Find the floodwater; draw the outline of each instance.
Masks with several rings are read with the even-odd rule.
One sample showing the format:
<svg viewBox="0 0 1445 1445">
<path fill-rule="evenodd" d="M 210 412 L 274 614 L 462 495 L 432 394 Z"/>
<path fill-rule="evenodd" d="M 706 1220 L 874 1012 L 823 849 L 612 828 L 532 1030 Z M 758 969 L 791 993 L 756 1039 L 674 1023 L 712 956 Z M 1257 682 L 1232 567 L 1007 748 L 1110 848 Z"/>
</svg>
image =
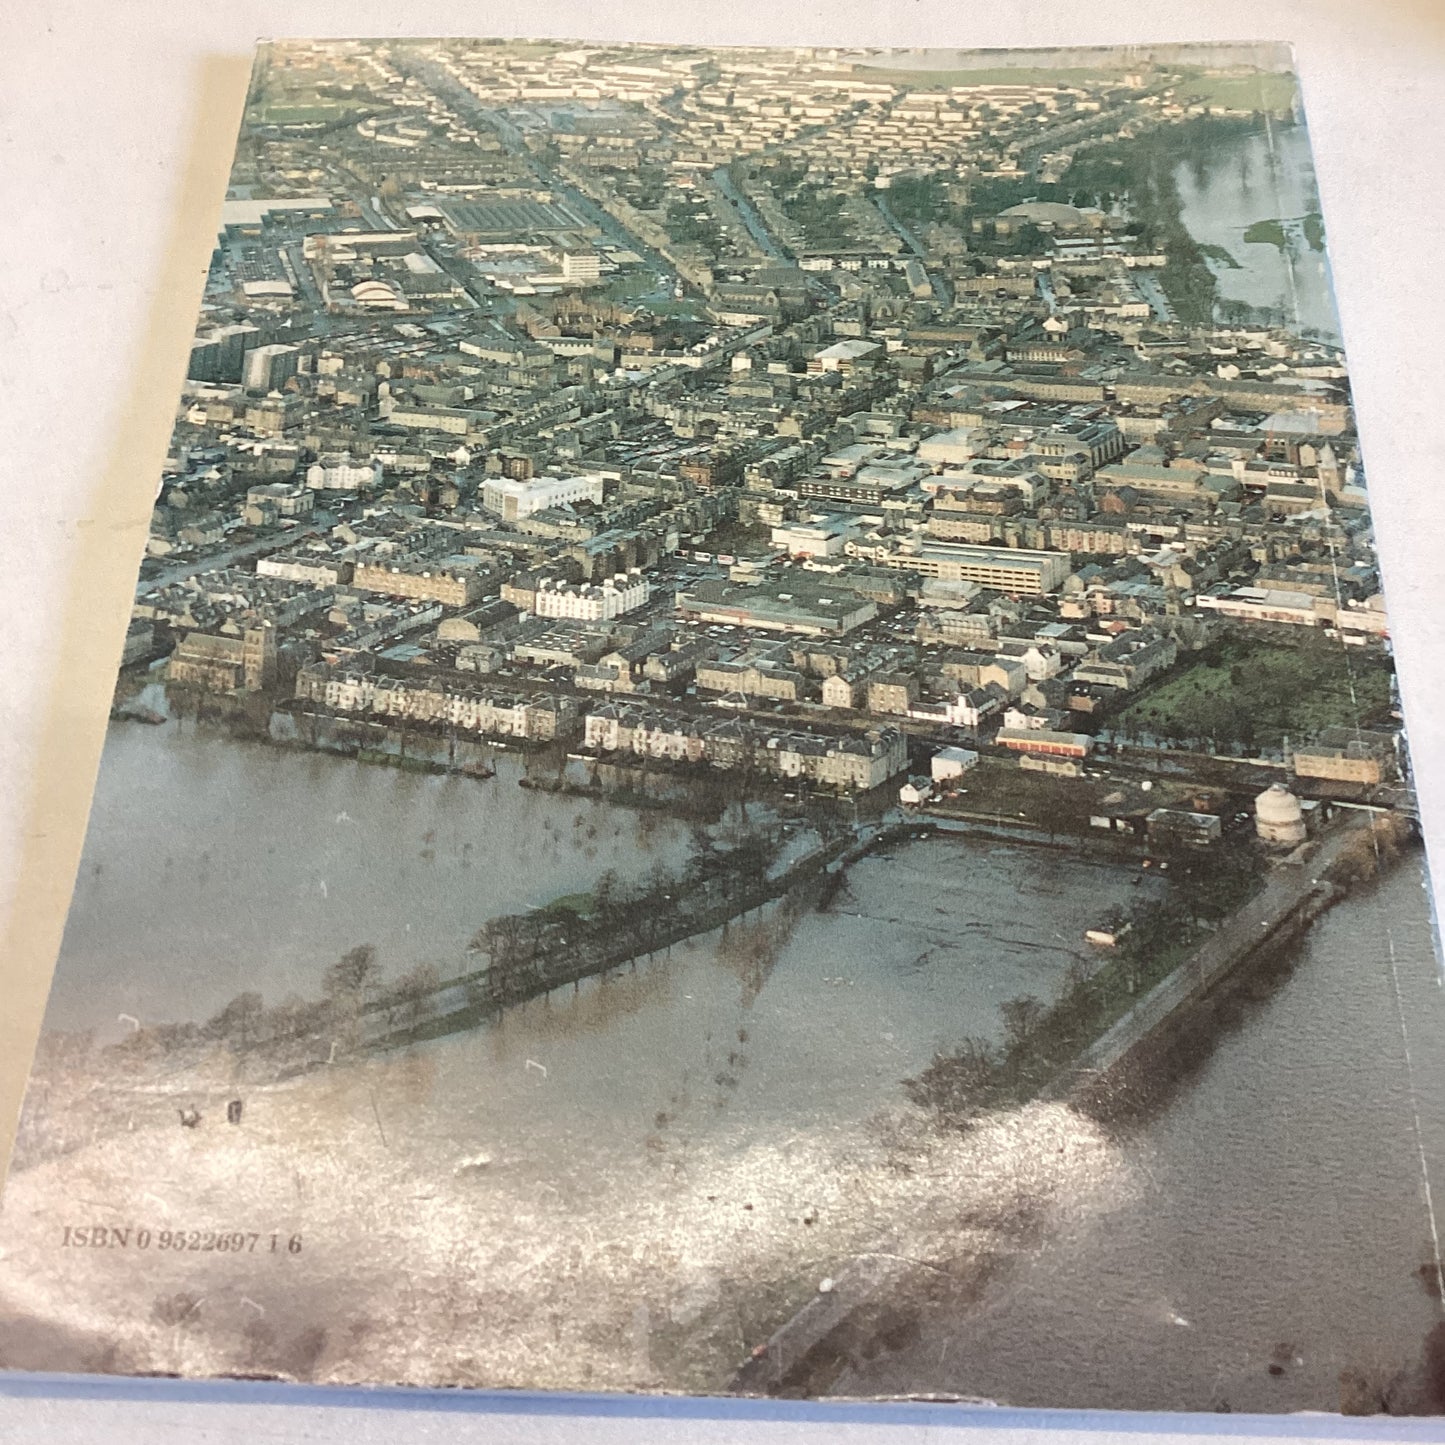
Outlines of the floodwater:
<svg viewBox="0 0 1445 1445">
<path fill-rule="evenodd" d="M 1326 254 L 1312 248 L 1301 224 L 1302 218 L 1321 211 L 1307 131 L 1303 125 L 1271 122 L 1266 129 L 1239 134 L 1206 147 L 1174 170 L 1181 203 L 1181 219 L 1196 242 L 1224 248 L 1237 264 L 1210 259 L 1221 298 L 1281 311 L 1292 328 L 1317 333 L 1338 345 L 1340 333 Z M 1283 222 L 1286 246 L 1243 239 L 1250 225 L 1263 220 Z"/>
<path fill-rule="evenodd" d="M 315 998 L 323 969 L 350 947 L 371 942 L 388 974 L 430 960 L 446 975 L 460 970 L 467 941 L 487 918 L 588 888 L 609 867 L 626 879 L 682 860 L 691 844 L 687 827 L 662 815 L 517 787 L 522 761 L 501 754 L 495 780 L 407 772 L 230 738 L 192 726 L 115 723 L 110 730 L 47 1025 L 108 1030 L 123 1013 L 142 1020 L 204 1020 L 243 990 L 257 990 L 272 1004 L 293 993 Z M 965 1035 L 999 1036 L 998 1004 L 1024 993 L 1050 999 L 1096 913 L 1138 896 L 1134 872 L 1035 849 L 946 838 L 864 860 L 828 915 L 806 914 L 784 933 L 776 919 L 763 925 L 779 936 L 710 935 L 673 950 L 670 962 L 624 984 L 584 986 L 455 1044 L 475 1071 L 478 1054 L 522 1044 L 576 1078 L 577 1109 L 612 1108 L 630 1129 L 707 1074 L 737 1074 L 725 1088 L 743 1116 L 777 1107 L 802 1118 L 896 1099 L 899 1082 Z M 623 1072 L 637 1107 L 588 1084 Z M 626 993 L 627 1008 L 602 1004 Z"/>
<path fill-rule="evenodd" d="M 778 904 L 656 957 L 515 1009 L 480 1029 L 276 1083 L 218 1080 L 166 1059 L 151 1073 L 103 1080 L 58 1070 L 30 1101 L 22 1134 L 36 1146 L 6 1191 L 0 1257 L 0 1359 L 35 1367 L 88 1369 L 119 1338 L 132 1368 L 199 1373 L 261 1367 L 332 1379 L 530 1386 L 723 1389 L 744 1353 L 802 1302 L 812 1283 L 916 1218 L 951 1216 L 964 1196 L 1008 1202 L 1073 1168 L 1098 1168 L 1097 1131 L 1075 1129 L 1060 1106 L 1044 1110 L 1026 1149 L 945 1135 L 894 1169 L 893 1120 L 912 1118 L 902 1082 L 965 1036 L 998 1037 L 1000 1002 L 1023 994 L 1052 997 L 1098 912 L 1149 889 L 1133 872 L 1026 846 L 944 839 L 915 842 L 860 862 L 825 914 Z M 388 969 L 456 954 L 487 913 L 585 887 L 606 867 L 633 874 L 688 847 L 688 831 L 653 815 L 516 788 L 515 767 L 488 782 L 417 775 L 162 726 L 112 727 L 49 1022 L 113 1027 L 121 1011 L 140 1018 L 205 1018 L 241 990 L 314 993 L 324 964 L 360 940 L 375 943 Z M 53 1225 L 77 1199 L 116 1224 L 212 1219 L 230 1229 L 305 1234 L 306 1253 L 280 1271 L 229 1255 L 156 1263 L 116 1250 L 72 1266 Z M 255 1306 L 333 1339 L 323 1359 L 253 1356 Z M 137 1293 L 164 1301 L 185 1289 L 205 1295 L 205 1315 L 183 1339 L 134 1312 Z M 67 1326 L 64 1351 L 36 1352 L 37 1329 Z M 245 1127 L 218 1124 L 235 1092 L 245 1093 Z M 187 1106 L 202 1116 L 194 1131 L 175 1122 Z"/>
<path fill-rule="evenodd" d="M 1120 1132 L 1109 1191 L 1086 1186 L 1060 1204 L 1045 1242 L 973 1313 L 934 1320 L 914 1346 L 839 1384 L 841 1389 L 886 1393 L 926 1375 L 932 1387 L 1029 1406 L 1262 1411 L 1339 1408 L 1339 1371 L 1355 1367 L 1383 1376 L 1418 1359 L 1424 1335 L 1442 1316 L 1417 1274 L 1436 1259 L 1427 1177 L 1438 1205 L 1445 1179 L 1445 1013 L 1417 857 L 1410 856 L 1378 885 L 1346 901 L 1314 925 L 1284 983 L 1269 997 L 1246 1006 L 1239 1023 L 1154 1118 Z M 1285 1357 L 1283 1374 L 1270 1374 L 1277 1347 Z"/>
<path fill-rule="evenodd" d="M 271 1005 L 292 994 L 317 998 L 324 969 L 351 947 L 371 943 L 389 976 L 428 961 L 448 976 L 460 971 L 468 941 L 486 919 L 585 889 L 607 868 L 629 879 L 686 856 L 688 831 L 668 818 L 616 810 L 594 801 L 519 788 L 524 765 L 517 755 L 499 754 L 494 781 L 412 772 L 231 739 L 189 723 L 112 724 L 107 739 L 47 1024 L 54 1028 L 105 1028 L 123 1013 L 143 1021 L 204 1020 L 241 991 L 258 990 Z"/>
<path fill-rule="evenodd" d="M 918 1333 L 830 1381 L 831 1390 L 859 1394 L 955 1391 L 1021 1405 L 1260 1410 L 1335 1409 L 1341 1368 L 1408 1365 L 1440 1309 L 1418 1278 L 1435 1253 L 1424 1179 L 1445 1188 L 1445 1022 L 1420 872 L 1412 858 L 1320 920 L 1275 988 L 1242 1005 L 1210 1056 L 1147 1117 L 1104 1131 L 1061 1106 L 1034 1107 L 977 1136 L 938 1136 L 900 1173 L 874 1121 L 907 1114 L 900 1082 L 966 1036 L 998 1037 L 1000 1003 L 1022 994 L 1051 998 L 1096 914 L 1147 889 L 1131 871 L 1044 849 L 947 838 L 911 843 L 858 864 L 826 913 L 775 909 L 511 1012 L 492 1025 L 248 1096 L 246 1130 L 178 1130 L 170 1094 L 135 1093 L 130 1131 L 19 1172 L 5 1214 L 14 1318 L 126 1321 L 144 1262 L 102 1252 L 78 1274 L 49 1237 L 59 1200 L 103 1200 L 126 1220 L 164 1207 L 205 1220 L 240 1169 L 255 1181 L 234 1228 L 296 1228 L 327 1242 L 271 1283 L 221 1257 L 170 1275 L 217 1303 L 179 1357 L 170 1331 L 129 1326 L 141 1367 L 201 1372 L 239 1368 L 248 1301 L 300 1300 L 321 1320 L 392 1318 L 303 1368 L 338 1379 L 721 1389 L 734 1365 L 814 1281 L 868 1250 L 906 1248 L 979 1203 L 1041 1206 L 1037 1233 L 1008 1241 L 1007 1262 L 969 1308 L 925 1313 Z M 50 1023 L 102 1024 L 119 1012 L 202 1018 L 240 990 L 313 993 L 323 965 L 355 942 L 375 942 L 388 969 L 454 958 L 486 915 L 585 887 L 606 866 L 631 875 L 686 849 L 686 830 L 615 807 L 519 789 L 510 763 L 489 783 L 411 774 L 166 727 L 112 727 Z M 466 1360 L 427 1332 L 448 1289 L 467 1298 Z M 412 1281 L 403 1302 L 387 1307 L 398 1268 Z"/>
</svg>

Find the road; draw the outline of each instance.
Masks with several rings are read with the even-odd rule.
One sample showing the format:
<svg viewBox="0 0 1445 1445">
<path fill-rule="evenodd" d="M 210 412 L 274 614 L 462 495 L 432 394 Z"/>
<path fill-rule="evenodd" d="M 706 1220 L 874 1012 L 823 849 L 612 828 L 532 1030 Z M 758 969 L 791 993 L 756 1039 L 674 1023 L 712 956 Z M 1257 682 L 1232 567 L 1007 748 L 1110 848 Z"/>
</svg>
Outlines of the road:
<svg viewBox="0 0 1445 1445">
<path fill-rule="evenodd" d="M 1038 271 L 1036 277 L 1040 293 L 1051 314 L 1058 314 L 1058 299 L 1050 276 L 1047 271 Z"/>
<path fill-rule="evenodd" d="M 753 238 L 770 259 L 781 265 L 792 265 L 792 260 L 767 229 L 752 204 L 736 186 L 726 167 L 719 167 L 711 173 L 711 178 L 724 197 L 735 209 Z"/>
<path fill-rule="evenodd" d="M 1350 815 L 1311 847 L 1307 860 L 1282 862 L 1271 871 L 1262 890 L 1245 904 L 1183 962 L 1144 997 L 1044 1091 L 1043 1097 L 1063 1099 L 1086 1089 L 1163 1026 L 1172 1016 L 1201 996 L 1306 910 L 1327 907 L 1332 896 L 1325 875 L 1376 826 L 1372 815 Z"/>
<path fill-rule="evenodd" d="M 138 593 L 177 583 L 201 572 L 221 570 L 294 545 L 304 537 L 322 534 L 335 524 L 335 519 L 327 514 L 307 524 L 253 540 L 218 553 L 211 553 L 169 566 L 150 577 L 142 576 L 138 584 Z"/>
<path fill-rule="evenodd" d="M 467 119 L 495 131 L 509 153 L 526 167 L 539 187 L 557 193 L 584 220 L 597 227 L 618 247 L 636 252 L 651 266 L 664 271 L 676 269 L 577 188 L 545 168 L 528 150 L 521 132 L 502 112 L 484 106 L 441 66 L 433 62 L 411 60 L 406 64 L 395 54 L 392 61 L 402 70 L 425 82 L 437 96 Z"/>
<path fill-rule="evenodd" d="M 1144 270 L 1136 269 L 1133 278 L 1136 286 L 1142 296 L 1149 304 L 1159 320 L 1170 323 L 1177 322 L 1177 317 L 1168 298 L 1156 277 Z"/>
<path fill-rule="evenodd" d="M 290 269 L 301 292 L 302 297 L 312 314 L 325 314 L 326 304 L 316 283 L 311 267 L 305 258 L 302 245 L 298 243 L 291 243 L 282 248 L 282 254 L 290 264 Z"/>
<path fill-rule="evenodd" d="M 891 208 L 886 191 L 875 191 L 871 198 L 876 208 L 889 226 L 919 260 L 927 264 L 928 253 L 910 228 L 899 219 Z M 952 303 L 952 292 L 940 273 L 929 271 L 928 275 L 935 299 L 946 307 Z"/>
</svg>

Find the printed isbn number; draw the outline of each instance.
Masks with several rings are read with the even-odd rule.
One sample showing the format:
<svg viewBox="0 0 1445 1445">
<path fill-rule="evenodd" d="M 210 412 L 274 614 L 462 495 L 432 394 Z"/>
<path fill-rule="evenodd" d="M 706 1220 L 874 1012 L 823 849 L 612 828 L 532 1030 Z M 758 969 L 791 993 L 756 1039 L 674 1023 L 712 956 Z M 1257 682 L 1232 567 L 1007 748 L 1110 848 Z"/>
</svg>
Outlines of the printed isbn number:
<svg viewBox="0 0 1445 1445">
<path fill-rule="evenodd" d="M 208 1230 L 160 1229 L 137 1225 L 121 1226 L 90 1225 L 80 1226 L 66 1224 L 62 1228 L 61 1246 L 70 1248 L 156 1250 L 235 1253 L 299 1254 L 302 1249 L 302 1236 L 298 1234 Z"/>
</svg>

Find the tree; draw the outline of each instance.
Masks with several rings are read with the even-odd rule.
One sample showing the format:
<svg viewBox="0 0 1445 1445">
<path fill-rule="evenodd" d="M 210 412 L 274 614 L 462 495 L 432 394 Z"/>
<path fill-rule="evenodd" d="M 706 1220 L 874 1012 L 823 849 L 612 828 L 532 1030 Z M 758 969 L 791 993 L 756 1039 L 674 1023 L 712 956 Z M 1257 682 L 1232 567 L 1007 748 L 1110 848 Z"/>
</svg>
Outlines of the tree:
<svg viewBox="0 0 1445 1445">
<path fill-rule="evenodd" d="M 261 993 L 250 991 L 237 995 L 204 1026 L 204 1033 L 209 1037 L 229 1041 L 244 1047 L 254 1038 L 264 1012 L 264 1003 Z"/>
<path fill-rule="evenodd" d="M 1004 1023 L 1009 1052 L 1015 1052 L 1022 1048 L 1037 1029 L 1046 1010 L 1040 1000 L 1030 995 L 1024 995 L 1009 1000 L 1001 1005 L 1000 1010 Z"/>
<path fill-rule="evenodd" d="M 479 930 L 473 941 L 475 948 L 488 954 L 494 987 L 503 990 L 535 960 L 537 945 L 535 925 L 527 916 L 510 914 L 492 918 Z"/>
<path fill-rule="evenodd" d="M 904 1087 L 911 1100 L 918 1105 L 932 1108 L 944 1114 L 965 1117 L 976 1109 L 978 1098 L 995 1080 L 997 1065 L 992 1046 L 985 1040 L 968 1036 L 952 1054 L 937 1054 L 919 1076 L 905 1081 Z"/>
<path fill-rule="evenodd" d="M 425 962 L 416 965 L 399 978 L 389 993 L 388 1000 L 403 1025 L 413 1025 L 432 1014 L 436 1008 L 434 994 L 441 981 L 439 970 L 433 963 Z"/>
<path fill-rule="evenodd" d="M 618 906 L 620 899 L 619 879 L 615 870 L 607 869 L 597 878 L 592 891 L 594 916 L 600 921 L 605 920 L 612 909 Z"/>
<path fill-rule="evenodd" d="M 362 944 L 348 951 L 339 961 L 328 968 L 323 979 L 323 990 L 328 998 L 339 1001 L 356 1002 L 377 989 L 380 983 L 381 971 L 376 959 L 376 948 L 369 944 Z"/>
<path fill-rule="evenodd" d="M 684 865 L 684 876 L 687 880 L 695 882 L 704 878 L 711 872 L 716 860 L 712 837 L 706 826 L 699 822 L 694 822 L 690 827 L 690 848 L 688 857 Z"/>
<path fill-rule="evenodd" d="M 1054 1010 L 1055 1016 L 1072 1023 L 1089 1010 L 1095 1000 L 1096 988 L 1093 968 L 1084 960 L 1076 958 L 1067 966 Z M 1114 909 L 1105 915 L 1107 925 L 1118 926 L 1123 922 L 1123 909 Z"/>
<path fill-rule="evenodd" d="M 765 835 L 759 832 L 754 832 L 741 839 L 728 858 L 729 866 L 744 890 L 758 889 L 765 882 L 768 870 L 774 859 L 776 851 Z"/>
</svg>

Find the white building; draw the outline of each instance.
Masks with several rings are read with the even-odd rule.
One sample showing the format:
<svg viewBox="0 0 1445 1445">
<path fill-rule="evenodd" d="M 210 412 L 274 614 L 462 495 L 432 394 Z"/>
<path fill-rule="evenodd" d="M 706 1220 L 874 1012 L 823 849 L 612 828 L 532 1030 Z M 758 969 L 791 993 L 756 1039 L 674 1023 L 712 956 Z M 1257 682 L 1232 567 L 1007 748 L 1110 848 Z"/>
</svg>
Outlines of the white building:
<svg viewBox="0 0 1445 1445">
<path fill-rule="evenodd" d="M 1002 713 L 1004 695 L 996 689 L 979 688 L 971 691 L 957 694 L 953 699 L 945 701 L 943 708 L 943 721 L 952 726 L 979 729 L 990 719 Z"/>
<path fill-rule="evenodd" d="M 989 435 L 985 429 L 977 427 L 959 427 L 937 433 L 919 443 L 916 455 L 920 461 L 934 465 L 960 465 L 977 456 L 988 443 Z"/>
<path fill-rule="evenodd" d="M 310 559 L 293 555 L 281 554 L 257 559 L 256 576 L 328 587 L 338 586 L 350 576 L 350 564 L 344 560 L 324 558 Z"/>
<path fill-rule="evenodd" d="M 930 765 L 932 779 L 936 783 L 950 781 L 959 777 L 976 767 L 979 761 L 979 754 L 975 751 L 958 747 L 947 747 L 940 750 L 932 757 Z"/>
<path fill-rule="evenodd" d="M 1307 834 L 1302 805 L 1298 797 L 1280 783 L 1276 783 L 1257 796 L 1255 803 L 1256 831 L 1259 837 L 1267 843 L 1293 847 L 1305 841 Z"/>
<path fill-rule="evenodd" d="M 561 272 L 564 280 L 570 283 L 586 285 L 597 282 L 601 275 L 601 258 L 597 251 L 565 249 L 561 255 Z"/>
<path fill-rule="evenodd" d="M 1046 643 L 1034 643 L 1023 645 L 1004 643 L 999 654 L 1016 658 L 1024 664 L 1029 682 L 1040 682 L 1056 676 L 1063 670 L 1063 658 L 1056 648 Z"/>
<path fill-rule="evenodd" d="M 829 557 L 842 554 L 847 540 L 857 535 L 857 529 L 841 519 L 831 518 L 822 522 L 810 524 L 798 523 L 786 526 L 774 527 L 771 532 L 772 546 L 784 548 L 793 557 Z"/>
<path fill-rule="evenodd" d="M 597 473 L 566 478 L 545 476 L 526 479 L 495 478 L 487 480 L 483 489 L 483 506 L 508 521 L 517 521 L 546 508 L 586 501 L 601 504 L 604 493 L 604 478 Z"/>
<path fill-rule="evenodd" d="M 264 394 L 280 388 L 287 380 L 296 375 L 299 352 L 299 347 L 281 344 L 272 344 L 255 348 L 246 353 L 243 366 L 243 384 L 248 391 Z"/>
<path fill-rule="evenodd" d="M 880 342 L 857 339 L 849 339 L 836 342 L 818 351 L 809 366 L 809 370 L 832 371 L 848 371 L 859 361 L 881 354 L 883 348 Z"/>
<path fill-rule="evenodd" d="M 1334 599 L 1289 590 L 1253 587 L 1239 587 L 1225 595 L 1199 594 L 1195 599 L 1195 607 L 1243 621 L 1304 626 L 1322 626 L 1335 620 L 1336 606 Z"/>
<path fill-rule="evenodd" d="M 886 567 L 915 571 L 926 577 L 979 583 L 981 587 L 1013 595 L 1046 595 L 1056 590 L 1072 571 L 1070 554 L 1065 553 L 931 541 L 924 543 L 910 537 L 895 551 L 888 552 L 880 559 Z"/>
<path fill-rule="evenodd" d="M 357 462 L 346 456 L 323 455 L 306 470 L 306 485 L 313 490 L 348 492 L 368 491 L 382 486 L 382 468 L 381 461 Z"/>
<path fill-rule="evenodd" d="M 537 616 L 560 618 L 593 622 L 612 619 L 644 605 L 650 596 L 650 583 L 636 571 L 625 574 L 620 574 L 599 584 L 576 584 L 543 579 L 539 582 L 535 596 L 534 611 Z"/>
<path fill-rule="evenodd" d="M 911 807 L 919 807 L 933 797 L 933 788 L 929 779 L 921 778 L 911 778 L 900 787 L 899 794 L 900 804 Z"/>
</svg>

